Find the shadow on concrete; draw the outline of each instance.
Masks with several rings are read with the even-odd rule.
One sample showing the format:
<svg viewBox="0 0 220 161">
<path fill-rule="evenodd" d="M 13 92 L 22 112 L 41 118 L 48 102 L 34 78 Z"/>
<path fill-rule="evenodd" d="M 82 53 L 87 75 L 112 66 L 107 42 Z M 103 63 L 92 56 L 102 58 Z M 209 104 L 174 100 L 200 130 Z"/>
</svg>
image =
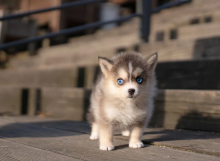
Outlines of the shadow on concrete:
<svg viewBox="0 0 220 161">
<path fill-rule="evenodd" d="M 82 117 L 84 121 L 86 121 L 86 117 L 90 106 L 90 99 L 87 98 L 90 98 L 91 94 L 91 90 L 84 89 L 84 98 L 83 96 L 84 100 L 83 103 L 84 101 L 83 108 L 84 110 L 83 117 Z"/>
<path fill-rule="evenodd" d="M 164 123 L 165 115 L 164 109 L 165 105 L 163 104 L 165 104 L 164 100 L 165 96 L 165 92 L 161 91 L 163 92 L 159 92 L 161 93 L 157 95 L 157 99 L 158 98 L 156 102 L 155 100 L 154 107 L 155 107 L 153 115 L 149 124 L 150 127 L 164 127 Z"/>
<path fill-rule="evenodd" d="M 217 109 L 220 108 L 220 104 L 217 102 L 207 102 L 207 106 L 201 106 L 201 108 L 206 108 L 210 109 L 210 112 L 199 112 L 195 110 L 189 110 L 192 109 L 196 109 L 199 105 L 195 103 L 197 102 L 191 103 L 183 102 L 170 98 L 166 98 L 165 100 L 166 95 L 164 91 L 162 90 L 161 90 L 158 95 L 155 102 L 155 108 L 154 113 L 150 122 L 149 127 L 158 128 L 156 127 L 171 129 L 180 129 L 189 130 L 200 131 L 215 132 L 219 133 L 220 131 L 220 115 Z M 174 109 L 176 108 L 180 110 L 179 111 Z M 184 94 L 182 97 L 186 97 Z M 188 112 L 183 112 L 186 111 L 186 108 Z M 207 95 L 207 99 L 208 101 L 208 97 Z M 181 111 L 181 109 L 183 110 L 185 111 Z"/>
<path fill-rule="evenodd" d="M 155 126 L 159 119 L 160 126 L 156 126 L 158 127 L 162 127 L 162 128 L 166 127 L 165 129 L 161 130 L 162 129 L 152 128 L 155 129 L 148 132 L 148 131 L 144 133 L 149 139 L 142 141 L 145 143 L 151 144 L 155 142 L 173 141 L 184 140 L 200 140 L 209 139 L 220 138 L 219 131 L 220 133 L 220 117 L 215 116 L 217 117 L 205 116 L 207 115 L 196 111 L 193 111 L 186 114 L 179 118 L 177 122 L 174 121 L 174 123 L 177 123 L 175 129 L 169 129 L 169 122 L 176 119 L 170 118 L 160 118 L 156 118 L 160 115 L 165 116 L 165 112 L 157 112 L 161 110 L 159 110 L 155 112 L 151 125 L 153 127 L 157 127 Z M 177 112 L 175 117 L 179 117 Z"/>
<path fill-rule="evenodd" d="M 77 135 L 90 134 L 90 126 L 89 124 L 85 122 L 73 121 L 67 121 L 69 120 L 64 121 L 60 120 L 61 121 L 40 121 L 40 119 L 37 120 L 39 121 L 34 122 L 30 122 L 28 123 L 24 121 L 23 122 L 13 123 L 9 123 L 5 125 L 0 127 L 0 137 L 7 138 L 14 138 L 27 137 L 32 138 L 51 137 L 55 137 L 72 136 Z M 148 144 L 154 142 L 170 141 L 181 140 L 207 139 L 220 138 L 220 136 L 214 133 L 200 132 L 195 131 L 173 130 L 169 130 L 157 128 L 153 128 L 143 134 L 146 135 L 148 139 L 147 140 L 143 139 L 143 142 Z M 118 149 L 122 149 L 128 146 L 126 145 L 121 145 L 116 148 Z M 120 136 L 118 130 L 115 134 L 115 136 Z"/>
<path fill-rule="evenodd" d="M 6 125 L 0 127 L 0 137 L 8 138 L 21 137 L 58 137 L 65 136 L 80 135 L 90 133 L 90 126 L 89 124 L 85 122 L 73 121 L 62 121 L 64 120 L 58 121 L 40 121 L 40 119 L 39 118 L 37 122 L 26 122 L 10 123 Z"/>
<path fill-rule="evenodd" d="M 146 137 L 144 137 L 148 139 L 143 139 L 143 142 L 149 144 L 156 142 L 176 141 L 187 140 L 185 141 L 196 140 L 200 140 L 213 139 L 217 138 L 220 139 L 220 136 L 216 133 L 205 132 L 199 131 L 190 131 L 182 130 L 178 129 L 170 130 L 165 129 L 161 131 L 161 129 L 157 130 L 156 128 L 155 131 L 146 132 L 145 131 L 144 136 L 146 135 Z"/>
<path fill-rule="evenodd" d="M 158 88 L 163 89 L 198 89 L 211 90 L 215 90 L 220 89 L 220 71 L 219 73 L 220 65 L 220 60 L 190 60 L 192 61 L 188 61 L 170 62 L 158 63 L 158 65 L 156 69 L 158 84 Z"/>
<path fill-rule="evenodd" d="M 193 130 L 205 131 L 220 132 L 220 116 L 212 114 L 216 117 L 215 118 L 207 115 L 206 113 L 203 114 L 199 112 L 195 111 L 191 111 L 191 112 L 185 115 L 180 118 L 177 125 L 176 124 L 176 129 L 180 129 Z"/>
</svg>

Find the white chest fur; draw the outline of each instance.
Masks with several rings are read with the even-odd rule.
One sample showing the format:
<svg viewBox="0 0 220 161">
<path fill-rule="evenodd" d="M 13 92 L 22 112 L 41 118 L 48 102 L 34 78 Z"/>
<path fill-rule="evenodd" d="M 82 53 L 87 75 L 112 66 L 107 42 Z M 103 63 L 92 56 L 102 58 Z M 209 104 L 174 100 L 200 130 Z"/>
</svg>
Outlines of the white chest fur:
<svg viewBox="0 0 220 161">
<path fill-rule="evenodd" d="M 126 101 L 117 106 L 118 105 L 110 105 L 105 107 L 105 113 L 107 117 L 110 121 L 116 121 L 122 124 L 123 125 L 128 125 L 134 123 L 137 119 L 144 118 L 142 117 L 146 116 L 146 112 L 147 112 L 145 108 L 140 108 L 136 107 L 136 106 L 133 102 L 128 100 L 129 101 Z"/>
</svg>

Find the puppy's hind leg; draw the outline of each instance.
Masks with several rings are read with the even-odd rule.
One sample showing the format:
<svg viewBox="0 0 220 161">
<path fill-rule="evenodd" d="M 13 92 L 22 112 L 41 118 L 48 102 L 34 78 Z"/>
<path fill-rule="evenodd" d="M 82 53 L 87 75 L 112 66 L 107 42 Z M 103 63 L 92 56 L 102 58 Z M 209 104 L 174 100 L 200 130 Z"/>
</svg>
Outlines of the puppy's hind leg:
<svg viewBox="0 0 220 161">
<path fill-rule="evenodd" d="M 97 140 L 99 137 L 99 125 L 97 123 L 93 122 L 92 125 L 92 129 L 90 137 L 91 140 Z"/>
<path fill-rule="evenodd" d="M 122 130 L 121 132 L 123 136 L 130 136 L 130 130 L 128 129 L 124 129 L 126 130 Z"/>
</svg>

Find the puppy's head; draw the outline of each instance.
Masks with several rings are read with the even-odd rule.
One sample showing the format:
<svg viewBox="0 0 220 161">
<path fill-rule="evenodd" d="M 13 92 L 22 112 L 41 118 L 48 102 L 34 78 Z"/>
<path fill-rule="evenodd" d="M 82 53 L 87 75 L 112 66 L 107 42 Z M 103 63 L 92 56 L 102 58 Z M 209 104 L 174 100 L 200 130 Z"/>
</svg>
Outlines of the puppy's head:
<svg viewBox="0 0 220 161">
<path fill-rule="evenodd" d="M 153 75 L 154 77 L 154 72 L 157 62 L 157 58 L 158 56 L 156 52 L 155 54 L 148 56 L 150 57 L 144 58 L 141 54 L 135 53 L 123 53 L 116 56 L 111 60 L 107 59 L 108 58 L 99 57 L 99 62 L 101 69 L 102 73 L 104 74 L 105 80 L 105 90 L 111 95 L 115 97 L 124 98 L 129 98 L 131 99 L 136 98 L 143 94 L 147 94 L 149 86 L 151 86 Z"/>
</svg>

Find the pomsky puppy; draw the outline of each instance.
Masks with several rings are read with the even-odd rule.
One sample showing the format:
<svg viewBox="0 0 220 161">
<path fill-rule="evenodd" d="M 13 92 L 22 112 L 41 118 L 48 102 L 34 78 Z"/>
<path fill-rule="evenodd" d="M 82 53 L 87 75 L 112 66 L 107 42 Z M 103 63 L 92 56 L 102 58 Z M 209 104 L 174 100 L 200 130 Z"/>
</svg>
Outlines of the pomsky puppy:
<svg viewBox="0 0 220 161">
<path fill-rule="evenodd" d="M 158 57 L 157 53 L 145 58 L 140 54 L 135 52 L 133 53 L 122 53 L 114 56 L 111 60 L 103 57 L 99 57 L 99 63 L 102 72 L 93 88 L 91 98 L 91 103 L 87 117 L 92 126 L 92 130 L 90 140 L 100 139 L 100 149 L 103 150 L 109 151 L 114 149 L 113 142 L 113 132 L 114 128 L 118 128 L 122 130 L 122 135 L 130 136 L 129 147 L 134 148 L 142 148 L 144 145 L 141 141 L 143 131 L 149 122 L 153 112 L 153 102 L 156 92 L 156 83 L 154 71 L 156 66 Z"/>
</svg>

